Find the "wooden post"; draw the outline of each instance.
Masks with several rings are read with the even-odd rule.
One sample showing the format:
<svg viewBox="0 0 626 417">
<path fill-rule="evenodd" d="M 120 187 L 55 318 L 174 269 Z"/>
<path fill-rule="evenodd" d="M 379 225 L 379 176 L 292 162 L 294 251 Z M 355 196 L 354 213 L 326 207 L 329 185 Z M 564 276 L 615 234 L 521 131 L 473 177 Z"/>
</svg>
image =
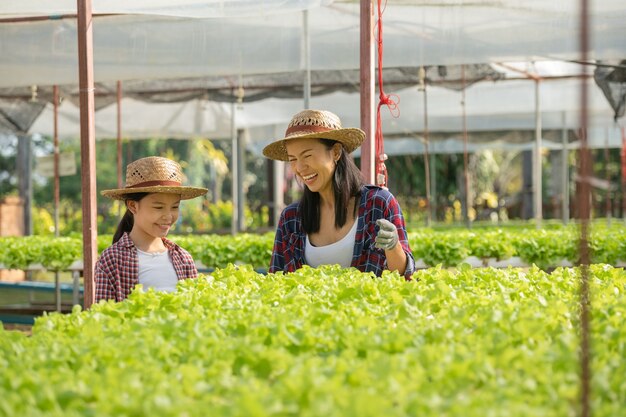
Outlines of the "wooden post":
<svg viewBox="0 0 626 417">
<path fill-rule="evenodd" d="M 94 273 L 95 262 L 97 257 L 96 188 L 95 129 L 94 113 L 95 111 L 93 65 L 93 37 L 92 4 L 91 0 L 77 0 L 78 19 L 77 24 L 80 104 L 81 144 L 81 155 L 83 235 L 84 309 L 88 308 L 93 304 L 95 296 Z"/>
<path fill-rule="evenodd" d="M 365 181 L 371 184 L 375 184 L 375 171 L 374 167 L 375 149 L 375 121 L 374 112 L 375 108 L 374 99 L 375 94 L 374 81 L 374 55 L 373 32 L 373 13 L 372 0 L 361 0 L 360 5 L 360 122 L 361 128 L 365 133 L 365 139 L 361 147 L 361 171 Z"/>
</svg>

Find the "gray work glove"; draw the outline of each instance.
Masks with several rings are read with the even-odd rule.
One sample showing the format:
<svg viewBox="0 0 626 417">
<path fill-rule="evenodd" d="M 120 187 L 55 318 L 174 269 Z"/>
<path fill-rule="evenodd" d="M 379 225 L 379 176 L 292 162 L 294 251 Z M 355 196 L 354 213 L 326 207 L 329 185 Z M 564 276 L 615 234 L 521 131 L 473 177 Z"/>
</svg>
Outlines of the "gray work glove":
<svg viewBox="0 0 626 417">
<path fill-rule="evenodd" d="M 397 245 L 399 241 L 399 237 L 397 229 L 395 225 L 389 221 L 385 219 L 379 219 L 375 222 L 379 227 L 379 231 L 375 239 L 375 247 L 385 250 L 391 250 Z"/>
</svg>

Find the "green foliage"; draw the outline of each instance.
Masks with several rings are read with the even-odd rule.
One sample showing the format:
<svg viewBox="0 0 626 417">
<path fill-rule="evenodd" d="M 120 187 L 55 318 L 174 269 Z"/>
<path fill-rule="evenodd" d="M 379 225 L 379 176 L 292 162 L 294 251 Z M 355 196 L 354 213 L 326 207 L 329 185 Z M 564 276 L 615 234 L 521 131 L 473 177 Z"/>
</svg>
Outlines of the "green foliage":
<svg viewBox="0 0 626 417">
<path fill-rule="evenodd" d="M 0 262 L 6 269 L 24 269 L 34 263 L 38 263 L 41 259 L 41 238 L 29 237 L 0 237 Z"/>
<path fill-rule="evenodd" d="M 82 242 L 76 239 L 59 237 L 49 240 L 46 244 L 41 246 L 41 262 L 44 267 L 49 270 L 62 270 L 67 268 L 75 261 L 82 258 L 83 251 L 82 248 Z"/>
<path fill-rule="evenodd" d="M 498 260 L 508 259 L 513 256 L 516 252 L 515 248 L 509 236 L 508 236 L 501 230 L 470 233 L 468 237 L 469 250 L 472 255 L 484 260 L 491 258 Z"/>
<path fill-rule="evenodd" d="M 271 232 L 263 235 L 245 234 L 240 234 L 233 236 L 220 236 L 216 235 L 196 236 L 181 236 L 172 238 L 175 242 L 190 252 L 194 259 L 199 260 L 207 267 L 218 268 L 226 267 L 229 264 L 244 264 L 251 265 L 257 268 L 267 268 L 270 263 L 274 236 Z"/>
<path fill-rule="evenodd" d="M 556 266 L 563 260 L 579 264 L 579 240 L 580 232 L 576 226 L 566 227 L 561 226 L 543 230 L 523 228 L 503 229 L 488 229 L 440 231 L 424 230 L 409 233 L 409 242 L 416 260 L 422 259 L 427 266 L 434 266 L 441 264 L 447 267 L 457 266 L 471 255 L 486 261 L 490 259 L 504 260 L 517 256 L 530 265 L 534 264 L 544 269 Z M 275 235 L 270 232 L 262 235 L 253 234 L 223 235 L 175 235 L 170 238 L 189 251 L 195 259 L 212 268 L 224 267 L 230 264 L 248 264 L 256 268 L 268 268 Z M 57 266 L 71 263 L 70 256 L 77 256 L 73 260 L 81 259 L 81 252 L 77 249 L 81 244 L 80 235 L 63 240 L 50 237 L 0 238 L 0 264 L 14 268 L 26 268 L 31 262 Z M 592 228 L 589 241 L 593 262 L 615 265 L 626 260 L 626 227 L 617 224 L 610 227 L 597 225 Z M 111 235 L 98 235 L 98 252 L 111 245 Z M 55 245 L 49 249 L 49 255 L 44 259 L 44 248 L 48 245 Z M 63 257 L 54 262 L 52 258 L 55 252 Z"/>
<path fill-rule="evenodd" d="M 468 235 L 464 232 L 458 232 L 453 235 L 449 235 L 438 233 L 430 233 L 427 232 L 423 233 L 409 234 L 409 242 L 415 259 L 421 259 L 428 265 L 434 266 L 440 264 L 447 266 L 454 266 L 460 263 L 467 257 L 469 253 L 464 240 L 461 236 Z"/>
<path fill-rule="evenodd" d="M 577 239 L 578 235 L 571 230 L 554 231 L 538 230 L 528 231 L 523 234 L 516 236 L 515 246 L 518 254 L 524 261 L 544 268 L 555 265 L 558 261 L 564 259 L 574 262 L 578 262 L 578 243 Z"/>
<path fill-rule="evenodd" d="M 462 268 L 454 271 L 438 268 L 418 272 L 418 282 L 407 282 L 396 274 L 386 274 L 381 278 L 338 267 L 304 268 L 292 274 L 257 275 L 249 268 L 227 267 L 208 276 L 181 282 L 175 294 L 136 291 L 122 303 L 102 302 L 83 312 L 78 307 L 69 315 L 52 314 L 38 319 L 30 337 L 0 328 L 0 416 L 206 416 L 440 416 L 565 416 L 578 414 L 579 380 L 578 270 L 559 269 L 550 274 L 533 267 L 529 271 Z M 620 416 L 626 391 L 622 376 L 626 374 L 626 323 L 626 272 L 605 266 L 591 267 L 592 339 L 603 343 L 594 343 L 592 370 L 593 407 L 595 417 Z"/>
<path fill-rule="evenodd" d="M 618 261 L 626 259 L 626 240 L 624 237 L 625 231 L 614 228 L 612 229 L 593 232 L 592 237 L 589 243 L 593 258 L 595 262 L 613 265 Z"/>
<path fill-rule="evenodd" d="M 59 207 L 59 233 L 62 237 L 78 231 L 82 230 L 82 208 L 77 211 L 69 200 L 61 200 Z M 50 203 L 34 208 L 33 209 L 33 234 L 39 236 L 54 236 L 54 205 Z"/>
<path fill-rule="evenodd" d="M 208 233 L 214 231 L 219 231 L 230 230 L 232 222 L 232 218 L 233 208 L 232 201 L 219 201 L 215 203 L 211 203 L 203 199 L 185 201 L 182 207 L 180 223 L 176 230 L 179 233 Z M 257 210 L 253 211 L 247 205 L 244 209 L 244 214 L 245 226 L 250 229 L 256 229 L 264 227 L 268 223 L 269 217 L 268 207 L 264 206 Z"/>
</svg>

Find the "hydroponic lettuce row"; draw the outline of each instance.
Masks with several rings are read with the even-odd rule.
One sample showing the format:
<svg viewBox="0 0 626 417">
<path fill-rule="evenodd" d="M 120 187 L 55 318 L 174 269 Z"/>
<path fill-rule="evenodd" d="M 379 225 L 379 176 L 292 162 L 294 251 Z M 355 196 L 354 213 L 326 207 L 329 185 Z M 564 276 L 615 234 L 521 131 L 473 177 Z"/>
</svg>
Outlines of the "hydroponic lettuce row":
<svg viewBox="0 0 626 417">
<path fill-rule="evenodd" d="M 489 229 L 442 231 L 422 230 L 409 233 L 409 240 L 415 259 L 421 260 L 428 266 L 455 266 L 472 256 L 482 259 L 505 260 L 515 256 L 530 265 L 534 264 L 544 268 L 557 266 L 563 260 L 578 264 L 579 231 L 576 226 L 555 229 Z M 230 263 L 251 265 L 255 268 L 269 268 L 274 236 L 273 232 L 262 235 L 242 234 L 231 236 L 208 235 L 188 236 L 174 236 L 170 238 L 192 253 L 195 260 L 210 268 L 224 268 Z M 66 268 L 75 261 L 82 259 L 82 243 L 80 238 L 58 238 L 33 236 L 29 237 L 0 237 L 0 264 L 7 268 L 27 269 L 31 264 L 41 264 L 50 270 Z M 614 265 L 626 261 L 626 226 L 616 224 L 609 228 L 605 226 L 594 226 L 589 240 L 593 262 Z M 98 236 L 98 247 L 100 252 L 110 245 L 111 236 Z"/>
<path fill-rule="evenodd" d="M 292 274 L 257 274 L 249 267 L 237 268 L 230 266 L 205 277 L 181 282 L 175 294 L 136 291 L 124 303 L 103 302 L 84 312 L 77 306 L 71 315 L 50 314 L 37 320 L 31 336 L 0 330 L 0 416 L 359 416 L 555 416 L 578 416 L 579 271 L 560 268 L 549 274 L 539 269 L 432 269 L 417 272 L 418 281 L 408 282 L 396 274 L 387 273 L 381 278 L 335 267 L 316 269 L 304 268 Z M 591 266 L 592 402 L 594 417 L 622 416 L 626 399 L 626 272 L 604 265 Z"/>
</svg>

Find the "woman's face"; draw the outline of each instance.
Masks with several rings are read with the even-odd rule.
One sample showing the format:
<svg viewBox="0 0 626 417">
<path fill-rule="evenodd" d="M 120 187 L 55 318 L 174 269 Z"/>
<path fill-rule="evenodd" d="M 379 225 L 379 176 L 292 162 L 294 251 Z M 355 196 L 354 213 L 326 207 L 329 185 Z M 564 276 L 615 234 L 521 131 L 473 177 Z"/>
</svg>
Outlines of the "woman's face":
<svg viewBox="0 0 626 417">
<path fill-rule="evenodd" d="M 290 165 L 293 171 L 312 192 L 332 192 L 332 180 L 337 160 L 340 158 L 341 146 L 338 142 L 329 149 L 318 139 L 311 139 L 304 138 L 289 140 L 285 142 Z"/>
<path fill-rule="evenodd" d="M 141 233 L 152 238 L 159 238 L 167 236 L 168 232 L 179 216 L 179 208 L 181 196 L 177 194 L 159 193 L 153 193 L 146 196 L 139 201 L 127 201 L 128 208 L 134 214 L 134 223 L 133 230 Z"/>
</svg>

